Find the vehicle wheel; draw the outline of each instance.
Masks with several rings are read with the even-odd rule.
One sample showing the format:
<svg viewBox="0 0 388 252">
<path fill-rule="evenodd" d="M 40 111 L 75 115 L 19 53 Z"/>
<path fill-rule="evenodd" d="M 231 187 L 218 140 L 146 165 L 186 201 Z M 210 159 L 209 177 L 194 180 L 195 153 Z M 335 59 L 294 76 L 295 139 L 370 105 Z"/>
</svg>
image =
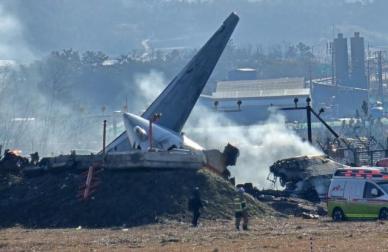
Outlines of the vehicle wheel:
<svg viewBox="0 0 388 252">
<path fill-rule="evenodd" d="M 382 208 L 380 211 L 379 215 L 379 219 L 382 220 L 387 220 L 388 218 L 388 209 L 386 208 Z"/>
<path fill-rule="evenodd" d="M 340 222 L 338 221 L 343 221 L 345 220 L 345 216 L 342 210 L 343 209 L 337 208 L 336 207 L 333 211 L 332 217 L 333 221 Z"/>
</svg>

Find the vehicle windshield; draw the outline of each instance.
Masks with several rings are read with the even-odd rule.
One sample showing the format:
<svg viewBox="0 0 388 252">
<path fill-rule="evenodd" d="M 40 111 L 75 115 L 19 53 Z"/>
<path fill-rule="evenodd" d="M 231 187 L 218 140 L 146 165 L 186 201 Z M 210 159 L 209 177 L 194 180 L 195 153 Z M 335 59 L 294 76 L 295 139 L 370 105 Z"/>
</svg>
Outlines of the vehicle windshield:
<svg viewBox="0 0 388 252">
<path fill-rule="evenodd" d="M 388 194 L 388 181 L 383 181 L 385 182 L 378 182 L 377 184 L 383 189 L 386 194 Z"/>
</svg>

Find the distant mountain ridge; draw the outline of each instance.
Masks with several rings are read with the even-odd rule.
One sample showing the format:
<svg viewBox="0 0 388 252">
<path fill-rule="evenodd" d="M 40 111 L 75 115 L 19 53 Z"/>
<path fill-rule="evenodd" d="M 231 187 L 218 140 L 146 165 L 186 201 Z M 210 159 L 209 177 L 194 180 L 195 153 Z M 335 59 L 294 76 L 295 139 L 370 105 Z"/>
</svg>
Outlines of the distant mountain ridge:
<svg viewBox="0 0 388 252">
<path fill-rule="evenodd" d="M 344 32 L 345 36 L 349 36 L 356 30 L 360 31 L 372 44 L 388 44 L 388 29 L 385 25 L 385 14 L 388 7 L 388 1 L 382 0 L 224 0 L 147 0 L 143 1 L 127 0 L 91 0 L 79 1 L 75 0 L 59 1 L 42 0 L 34 1 L 12 0 L 4 0 L 0 5 L 0 10 L 14 18 L 21 27 L 23 40 L 28 48 L 36 54 L 46 53 L 50 51 L 71 48 L 78 50 L 99 50 L 115 55 L 124 53 L 134 48 L 142 48 L 142 44 L 146 39 L 151 47 L 160 48 L 169 48 L 182 47 L 197 48 L 203 43 L 217 24 L 222 20 L 232 11 L 236 11 L 241 17 L 241 24 L 233 39 L 238 44 L 258 44 L 269 45 L 274 43 L 303 41 L 309 44 L 314 44 L 333 38 L 333 33 Z M 7 45 L 11 46 L 14 41 L 10 41 Z"/>
</svg>

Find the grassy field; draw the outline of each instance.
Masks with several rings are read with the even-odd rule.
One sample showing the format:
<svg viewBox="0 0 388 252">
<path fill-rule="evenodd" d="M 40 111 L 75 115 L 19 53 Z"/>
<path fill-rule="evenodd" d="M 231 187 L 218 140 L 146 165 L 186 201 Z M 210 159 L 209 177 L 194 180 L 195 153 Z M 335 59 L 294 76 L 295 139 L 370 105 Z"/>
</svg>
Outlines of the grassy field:
<svg viewBox="0 0 388 252">
<path fill-rule="evenodd" d="M 27 229 L 20 227 L 0 229 L 0 251 L 7 251 L 388 251 L 388 222 L 374 221 L 352 221 L 340 223 L 334 223 L 327 219 L 315 220 L 307 220 L 299 218 L 283 218 L 267 217 L 269 218 L 252 219 L 250 225 L 250 231 L 234 231 L 233 221 L 205 221 L 197 228 L 191 228 L 187 223 L 168 221 L 164 223 L 130 228 L 94 229 L 85 229 L 81 227 L 64 229 Z"/>
</svg>

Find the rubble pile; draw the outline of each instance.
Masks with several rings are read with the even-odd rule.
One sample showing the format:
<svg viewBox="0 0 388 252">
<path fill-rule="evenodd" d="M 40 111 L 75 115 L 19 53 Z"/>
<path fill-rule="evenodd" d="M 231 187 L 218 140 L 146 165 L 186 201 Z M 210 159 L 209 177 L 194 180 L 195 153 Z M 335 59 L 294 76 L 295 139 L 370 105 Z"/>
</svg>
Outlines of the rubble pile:
<svg viewBox="0 0 388 252">
<path fill-rule="evenodd" d="M 194 187 L 199 186 L 202 198 L 207 202 L 202 217 L 208 219 L 233 219 L 233 199 L 236 194 L 235 187 L 222 178 L 206 170 L 197 171 L 165 171 L 161 172 L 149 171 L 103 171 L 98 176 L 100 182 L 91 198 L 85 201 L 79 200 L 80 187 L 85 181 L 85 176 L 77 170 L 62 171 L 55 173 L 45 173 L 39 176 L 29 177 L 24 177 L 8 186 L 0 189 L 0 226 L 7 227 L 19 224 L 28 227 L 92 227 L 133 226 L 159 222 L 169 217 L 179 221 L 189 222 L 191 215 L 188 211 L 188 200 Z M 255 200 L 251 197 L 246 197 L 250 208 L 250 213 L 255 216 L 260 216 L 274 213 L 274 211 L 264 203 Z"/>
<path fill-rule="evenodd" d="M 239 187 L 243 187 L 245 191 L 260 201 L 264 202 L 270 206 L 275 210 L 280 213 L 287 216 L 291 215 L 296 217 L 311 218 L 316 218 L 327 215 L 326 207 L 324 202 L 319 203 L 299 198 L 293 197 L 287 191 L 269 190 L 260 190 L 253 186 L 252 183 L 244 183 L 246 184 L 236 185 Z"/>
<path fill-rule="evenodd" d="M 327 216 L 327 210 L 324 202 L 319 204 L 298 198 L 290 197 L 275 197 L 271 200 L 267 201 L 268 204 L 277 211 L 286 215 L 291 215 L 297 217 L 301 217 L 309 219 L 313 219 L 318 218 L 321 216 Z"/>
<path fill-rule="evenodd" d="M 29 160 L 26 158 L 19 155 L 17 151 L 15 151 L 5 150 L 3 157 L 0 160 L 0 191 L 1 191 L 15 184 L 20 182 L 22 178 L 22 171 L 25 166 L 29 164 Z"/>
<path fill-rule="evenodd" d="M 0 173 L 2 176 L 10 174 L 19 174 L 25 166 L 29 164 L 29 160 L 27 158 L 23 157 L 19 154 L 17 150 L 12 151 L 10 150 L 6 150 L 3 157 L 1 158 L 0 163 Z"/>
</svg>

